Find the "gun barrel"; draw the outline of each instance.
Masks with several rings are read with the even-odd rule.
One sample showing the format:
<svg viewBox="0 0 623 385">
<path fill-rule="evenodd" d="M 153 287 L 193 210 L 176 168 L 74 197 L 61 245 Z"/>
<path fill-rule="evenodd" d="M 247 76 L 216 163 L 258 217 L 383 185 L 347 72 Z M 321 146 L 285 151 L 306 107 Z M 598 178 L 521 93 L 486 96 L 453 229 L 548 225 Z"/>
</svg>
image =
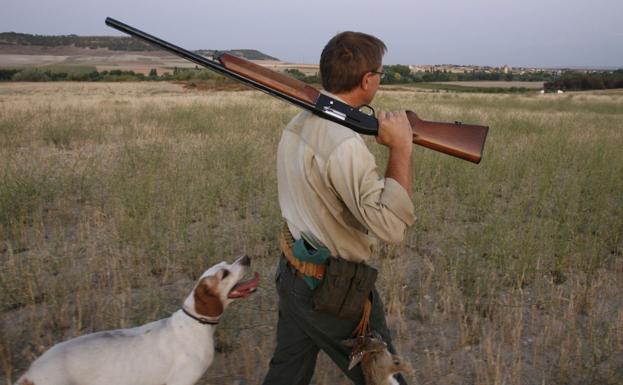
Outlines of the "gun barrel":
<svg viewBox="0 0 623 385">
<path fill-rule="evenodd" d="M 184 58 L 200 65 L 208 67 L 222 73 L 222 66 L 218 63 L 207 59 L 199 55 L 151 35 L 126 24 L 110 17 L 107 17 L 105 21 L 106 25 L 133 36 L 141 39 Z"/>
<path fill-rule="evenodd" d="M 242 82 L 265 93 L 281 98 L 300 107 L 310 109 L 309 105 L 295 98 L 288 96 L 249 78 L 241 75 L 227 68 L 217 61 L 211 60 L 154 36 L 137 29 L 124 23 L 110 17 L 107 17 L 105 21 L 106 25 L 125 33 L 145 41 L 183 58 L 221 74 Z"/>
</svg>

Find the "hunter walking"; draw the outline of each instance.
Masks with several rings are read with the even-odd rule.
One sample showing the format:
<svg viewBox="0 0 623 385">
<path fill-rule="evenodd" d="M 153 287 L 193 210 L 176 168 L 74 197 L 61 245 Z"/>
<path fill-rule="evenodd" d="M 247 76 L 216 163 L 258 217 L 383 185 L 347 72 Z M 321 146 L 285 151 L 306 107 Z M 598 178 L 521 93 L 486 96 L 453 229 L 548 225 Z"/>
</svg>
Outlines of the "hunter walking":
<svg viewBox="0 0 623 385">
<path fill-rule="evenodd" d="M 389 160 L 383 177 L 379 175 L 375 160 L 360 135 L 345 127 L 304 111 L 295 116 L 284 130 L 279 144 L 277 158 L 279 203 L 285 223 L 280 242 L 282 251 L 275 278 L 279 297 L 279 311 L 276 347 L 264 385 L 307 385 L 311 380 L 319 351 L 323 350 L 355 384 L 364 385 L 364 379 L 359 364 L 349 371 L 350 351 L 342 342 L 352 336 L 354 331 L 374 331 L 380 334 L 391 352 L 395 352 L 386 323 L 382 301 L 374 286 L 377 271 L 366 263 L 372 257 L 377 240 L 390 243 L 402 242 L 406 228 L 414 223 L 415 219 L 411 195 L 411 159 L 413 134 L 405 112 L 378 112 L 379 132 L 377 142 L 389 149 Z M 366 106 L 373 100 L 383 75 L 382 59 L 386 49 L 384 43 L 375 37 L 357 32 L 343 32 L 332 38 L 321 53 L 320 66 L 323 92 L 354 107 Z M 399 383 L 406 384 L 403 376 L 396 376 Z"/>
</svg>

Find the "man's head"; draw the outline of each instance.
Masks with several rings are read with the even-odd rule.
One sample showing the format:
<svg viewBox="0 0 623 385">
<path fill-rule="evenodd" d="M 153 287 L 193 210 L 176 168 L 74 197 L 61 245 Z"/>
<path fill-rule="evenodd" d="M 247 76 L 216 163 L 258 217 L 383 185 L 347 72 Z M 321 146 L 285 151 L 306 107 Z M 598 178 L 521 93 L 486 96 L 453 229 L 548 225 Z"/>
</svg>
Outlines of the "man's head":
<svg viewBox="0 0 623 385">
<path fill-rule="evenodd" d="M 364 76 L 378 75 L 377 71 L 381 70 L 383 56 L 387 49 L 384 43 L 374 36 L 358 32 L 346 31 L 334 36 L 327 44 L 322 52 L 320 62 L 320 71 L 323 88 L 329 92 L 337 94 L 346 93 L 360 86 Z"/>
</svg>

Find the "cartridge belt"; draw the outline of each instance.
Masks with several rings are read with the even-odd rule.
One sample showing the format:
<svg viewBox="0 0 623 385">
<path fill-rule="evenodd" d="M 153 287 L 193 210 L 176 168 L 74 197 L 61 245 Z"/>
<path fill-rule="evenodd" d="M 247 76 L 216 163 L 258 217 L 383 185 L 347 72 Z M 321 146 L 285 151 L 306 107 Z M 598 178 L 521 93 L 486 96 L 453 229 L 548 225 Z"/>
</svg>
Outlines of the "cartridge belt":
<svg viewBox="0 0 623 385">
<path fill-rule="evenodd" d="M 325 271 L 325 264 L 318 264 L 302 261 L 294 256 L 292 250 L 292 246 L 295 241 L 286 223 L 285 222 L 279 237 L 279 242 L 280 248 L 291 266 L 296 270 L 296 272 L 304 276 L 309 276 L 322 281 Z"/>
</svg>

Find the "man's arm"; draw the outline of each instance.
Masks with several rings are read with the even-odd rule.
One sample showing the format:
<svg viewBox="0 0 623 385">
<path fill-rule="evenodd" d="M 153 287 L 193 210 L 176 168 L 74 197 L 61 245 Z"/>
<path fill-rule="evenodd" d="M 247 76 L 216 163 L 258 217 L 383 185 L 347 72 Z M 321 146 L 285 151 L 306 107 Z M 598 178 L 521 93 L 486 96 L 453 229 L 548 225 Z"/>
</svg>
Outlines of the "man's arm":
<svg viewBox="0 0 623 385">
<path fill-rule="evenodd" d="M 411 198 L 411 171 L 412 135 L 411 128 L 404 112 L 383 112 L 379 114 L 380 130 L 377 142 L 390 148 L 390 153 L 385 179 L 379 179 L 374 158 L 361 140 L 349 140 L 340 145 L 339 151 L 334 151 L 328 161 L 327 174 L 329 182 L 355 219 L 379 238 L 389 243 L 396 243 L 402 241 L 406 227 L 412 224 L 415 220 Z"/>
<path fill-rule="evenodd" d="M 326 175 L 328 185 L 332 187 L 336 195 L 347 208 L 354 218 L 350 219 L 348 214 L 338 212 L 334 214 L 343 218 L 346 223 L 354 219 L 369 231 L 383 241 L 390 243 L 397 243 L 403 240 L 406 227 L 412 225 L 415 219 L 413 203 L 404 186 L 399 183 L 396 179 L 405 179 L 397 176 L 390 178 L 379 177 L 375 160 L 362 139 L 354 137 L 345 141 L 332 153 L 327 162 Z M 395 155 L 401 154 L 396 158 L 403 161 L 404 156 L 399 150 Z M 404 167 L 395 167 L 404 173 Z"/>
<path fill-rule="evenodd" d="M 412 196 L 412 178 L 411 157 L 413 144 L 412 139 L 413 135 L 411 126 L 404 111 L 398 112 L 390 112 L 380 111 L 378 116 L 379 124 L 379 134 L 376 138 L 377 142 L 388 147 L 390 152 L 385 177 L 394 179 L 406 190 L 409 196 Z"/>
</svg>

